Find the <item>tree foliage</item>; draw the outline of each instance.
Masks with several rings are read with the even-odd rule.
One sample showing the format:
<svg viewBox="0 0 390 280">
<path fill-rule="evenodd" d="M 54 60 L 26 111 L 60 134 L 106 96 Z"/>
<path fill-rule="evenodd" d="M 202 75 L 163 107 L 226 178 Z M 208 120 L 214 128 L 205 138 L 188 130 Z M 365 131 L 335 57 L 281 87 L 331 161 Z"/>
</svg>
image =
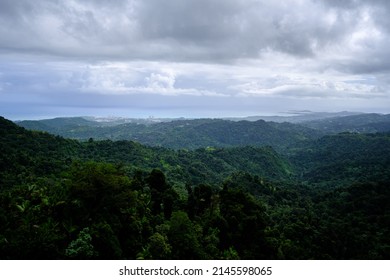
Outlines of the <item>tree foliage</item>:
<svg viewBox="0 0 390 280">
<path fill-rule="evenodd" d="M 293 146 L 282 155 L 271 147 L 203 148 L 191 151 L 147 147 L 131 141 L 97 141 L 79 142 L 44 133 L 28 131 L 4 119 L 0 119 L 0 259 L 7 259 L 388 259 L 390 255 L 390 210 L 389 206 L 390 134 L 343 134 L 328 136 Z"/>
</svg>

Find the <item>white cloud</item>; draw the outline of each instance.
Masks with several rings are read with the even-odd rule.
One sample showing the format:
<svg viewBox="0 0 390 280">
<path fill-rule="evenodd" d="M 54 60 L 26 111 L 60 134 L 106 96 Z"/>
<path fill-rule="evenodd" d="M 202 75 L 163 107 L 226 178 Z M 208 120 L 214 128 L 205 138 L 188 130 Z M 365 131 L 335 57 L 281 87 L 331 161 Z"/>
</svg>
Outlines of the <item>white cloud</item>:
<svg viewBox="0 0 390 280">
<path fill-rule="evenodd" d="M 171 68 L 161 66 L 161 64 L 146 64 L 141 67 L 131 63 L 105 63 L 103 64 L 91 65 L 87 67 L 79 73 L 74 73 L 68 77 L 68 80 L 61 79 L 60 84 L 69 84 L 78 85 L 78 89 L 82 92 L 93 94 L 114 95 L 153 94 L 171 96 L 187 95 L 200 96 L 227 96 L 214 91 L 190 87 L 177 87 L 175 83 L 178 78 L 180 79 L 180 75 Z M 190 73 L 180 70 L 185 75 L 192 75 Z"/>
<path fill-rule="evenodd" d="M 172 90 L 174 89 L 175 81 L 176 78 L 174 72 L 170 69 L 162 69 L 161 73 L 151 73 L 150 77 L 146 78 L 146 81 L 149 88 L 154 89 L 157 91 Z"/>
<path fill-rule="evenodd" d="M 339 102 L 347 109 L 352 102 L 356 106 L 383 107 L 390 97 L 390 54 L 389 1 L 370 1 L 296 0 L 278 1 L 256 0 L 148 0 L 120 0 L 116 1 L 78 0 L 63 1 L 35 0 L 1 0 L 0 5 L 0 71 L 4 74 L 0 78 L 0 89 L 3 95 L 24 102 L 59 104 L 71 94 L 73 107 L 78 102 L 96 107 L 131 105 L 130 99 L 150 103 L 150 107 L 165 106 L 161 100 L 168 100 L 180 108 L 180 101 L 197 100 L 191 108 L 201 110 L 212 105 L 216 107 L 237 105 L 244 113 L 246 108 L 257 108 L 258 103 L 277 107 L 284 101 L 287 105 L 304 104 L 305 108 L 293 108 L 317 110 L 309 106 Z"/>
<path fill-rule="evenodd" d="M 347 99 L 354 98 L 369 99 L 381 97 L 381 98 L 386 97 L 386 91 L 382 88 L 372 84 L 368 81 L 362 80 L 352 80 L 354 81 L 345 80 L 335 77 L 322 78 L 303 76 L 284 76 L 277 76 L 238 85 L 233 87 L 238 91 L 240 96 L 267 96 L 297 98 L 322 98 L 331 99 L 338 98 Z"/>
</svg>

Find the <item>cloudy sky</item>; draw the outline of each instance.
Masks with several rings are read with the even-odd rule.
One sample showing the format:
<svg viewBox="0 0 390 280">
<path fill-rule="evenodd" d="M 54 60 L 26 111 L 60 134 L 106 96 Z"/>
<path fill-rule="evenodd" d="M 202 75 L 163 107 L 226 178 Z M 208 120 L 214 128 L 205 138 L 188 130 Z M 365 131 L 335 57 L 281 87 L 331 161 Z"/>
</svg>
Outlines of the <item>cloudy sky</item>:
<svg viewBox="0 0 390 280">
<path fill-rule="evenodd" d="M 217 117 L 279 114 L 293 110 L 332 111 L 357 111 L 390 113 L 390 0 L 185 0 L 66 0 L 0 0 L 0 115 L 13 119 L 34 119 L 59 116 L 77 116 L 84 115 L 140 117 Z"/>
</svg>

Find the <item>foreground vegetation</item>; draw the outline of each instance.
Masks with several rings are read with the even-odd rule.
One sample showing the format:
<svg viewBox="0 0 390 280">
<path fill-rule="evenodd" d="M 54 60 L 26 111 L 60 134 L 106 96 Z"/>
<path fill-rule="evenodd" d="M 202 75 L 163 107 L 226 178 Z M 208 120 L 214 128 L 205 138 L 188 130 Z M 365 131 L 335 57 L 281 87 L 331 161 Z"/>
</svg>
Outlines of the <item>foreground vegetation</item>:
<svg viewBox="0 0 390 280">
<path fill-rule="evenodd" d="M 130 141 L 90 141 L 80 142 L 44 133 L 26 130 L 1 117 L 0 124 L 0 259 L 388 259 L 390 255 L 390 208 L 389 204 L 390 160 L 390 135 L 385 133 L 377 134 L 361 134 L 345 133 L 313 139 L 307 137 L 284 146 L 281 152 L 271 146 L 205 147 L 194 150 L 173 150 L 160 147 L 149 147 Z"/>
</svg>

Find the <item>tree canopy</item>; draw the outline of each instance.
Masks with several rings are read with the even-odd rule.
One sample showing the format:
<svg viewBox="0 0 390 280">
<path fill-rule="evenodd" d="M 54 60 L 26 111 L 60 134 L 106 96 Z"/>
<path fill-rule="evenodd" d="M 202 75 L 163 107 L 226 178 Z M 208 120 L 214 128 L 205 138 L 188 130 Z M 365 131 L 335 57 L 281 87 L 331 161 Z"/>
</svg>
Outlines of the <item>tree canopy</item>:
<svg viewBox="0 0 390 280">
<path fill-rule="evenodd" d="M 0 117 L 0 259 L 388 259 L 390 255 L 390 210 L 389 205 L 390 135 L 345 133 L 325 136 L 314 140 L 305 139 L 282 152 L 269 146 L 205 147 L 194 150 L 173 150 L 161 147 L 149 147 L 130 141 L 95 140 L 80 142 L 40 132 L 26 130 L 5 119 Z"/>
</svg>

